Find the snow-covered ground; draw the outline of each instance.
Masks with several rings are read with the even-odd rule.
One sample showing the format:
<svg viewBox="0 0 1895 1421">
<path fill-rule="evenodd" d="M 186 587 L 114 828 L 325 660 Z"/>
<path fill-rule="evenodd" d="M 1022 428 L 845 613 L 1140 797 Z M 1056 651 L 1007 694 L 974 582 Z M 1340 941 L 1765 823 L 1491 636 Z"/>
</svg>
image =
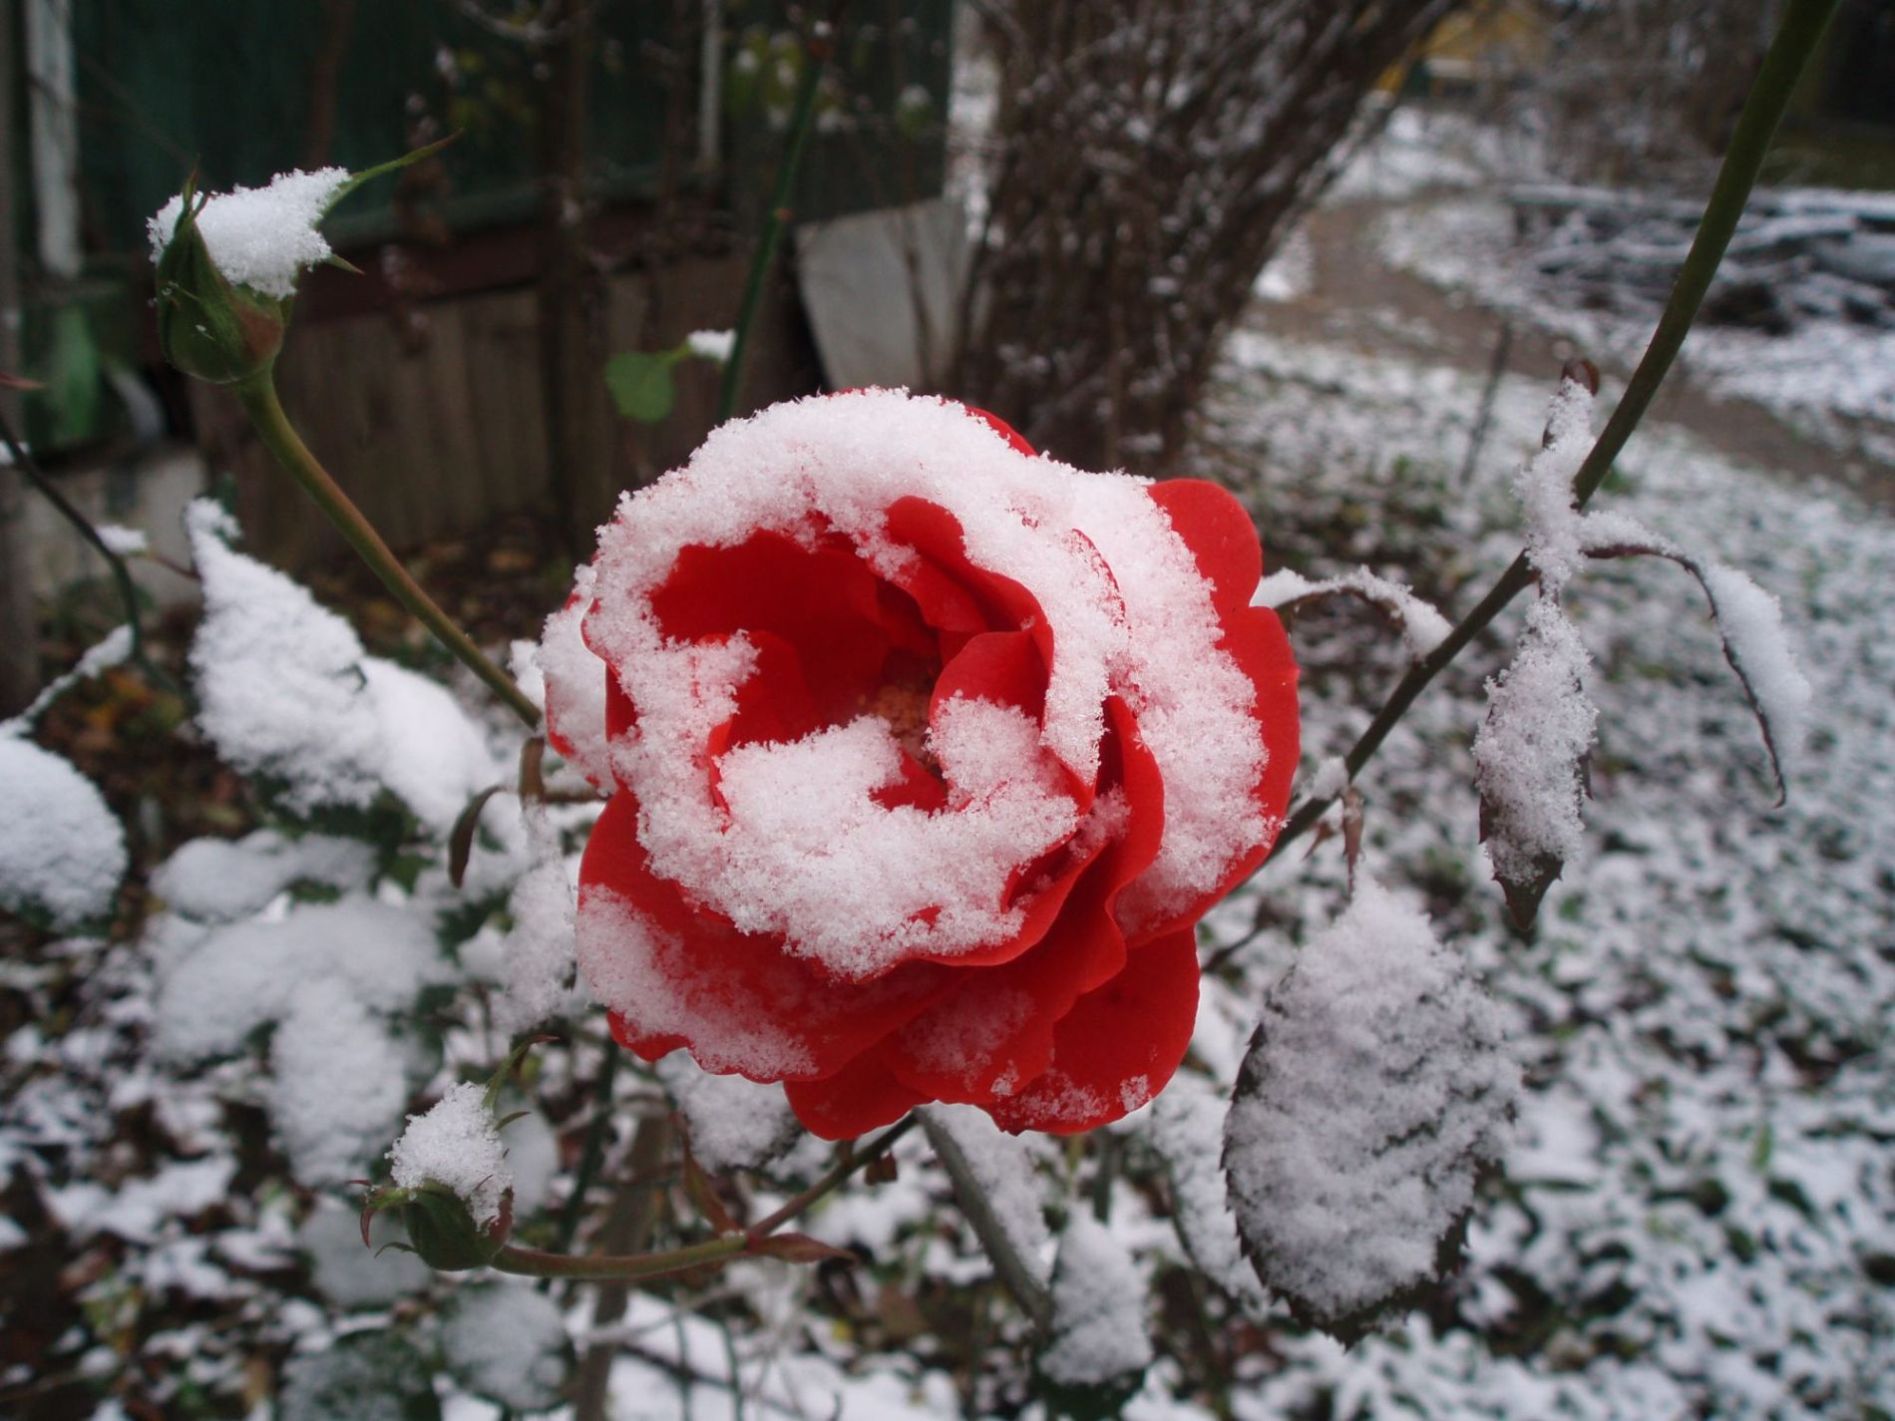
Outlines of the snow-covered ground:
<svg viewBox="0 0 1895 1421">
<path fill-rule="evenodd" d="M 1222 1112 L 1264 995 L 1342 908 L 1344 865 L 1333 841 L 1272 864 L 1209 920 L 1205 996 L 1189 1065 L 1160 1102 L 1077 1148 L 1040 1136 L 1010 1148 L 978 1114 L 930 1121 L 971 1155 L 1028 1267 L 1076 1321 L 1043 1369 L 1159 1349 L 1125 1415 L 1143 1421 L 1285 1417 L 1854 1417 L 1895 1411 L 1895 1060 L 1895 649 L 1895 518 L 1828 483 L 1735 459 L 1684 428 L 1647 425 L 1598 500 L 1746 571 L 1779 597 L 1814 687 L 1813 734 L 1778 809 L 1760 739 L 1693 582 L 1668 562 L 1619 562 L 1580 569 L 1564 599 L 1596 662 L 1599 718 L 1584 846 L 1547 897 L 1531 938 L 1509 930 L 1480 848 L 1470 745 L 1523 610 L 1517 607 L 1420 701 L 1363 776 L 1369 870 L 1428 909 L 1447 948 L 1485 975 L 1527 1076 L 1516 1131 L 1480 1191 L 1463 1274 L 1436 1301 L 1350 1351 L 1295 1326 L 1235 1253 L 1215 1163 Z M 505 1043 L 490 1017 L 504 974 L 508 898 L 538 851 L 511 795 L 491 801 L 463 888 L 450 885 L 438 840 L 450 803 L 414 803 L 423 843 L 364 843 L 389 809 L 349 790 L 335 834 L 186 846 L 153 881 L 161 905 L 135 938 L 72 937 L 0 968 L 7 1034 L 0 1069 L 0 1269 L 24 1298 L 10 1342 L 44 1363 L 0 1369 L 0 1412 L 59 1402 L 65 1414 L 219 1416 L 313 1417 L 441 1414 L 458 1421 L 557 1409 L 556 1387 L 593 1327 L 585 1297 L 428 1274 L 405 1255 L 364 1252 L 342 1178 L 375 1168 L 404 1111 L 492 1069 Z M 810 1232 L 863 1257 L 854 1271 L 748 1261 L 701 1285 L 638 1294 L 604 1333 L 623 1345 L 610 1381 L 622 1417 L 1037 1418 L 1029 1325 L 984 1282 L 991 1270 L 919 1131 L 898 1145 L 896 1178 L 847 1190 L 806 1220 Z M 1555 372 L 1501 381 L 1479 456 L 1462 476 L 1486 379 L 1415 330 L 1383 352 L 1281 329 L 1264 303 L 1232 340 L 1206 428 L 1204 463 L 1252 502 L 1270 562 L 1317 581 L 1367 565 L 1462 613 L 1521 546 L 1513 473 L 1538 448 Z M 522 1119 L 503 1130 L 521 1237 L 550 1245 L 606 1047 L 594 1013 L 576 1043 L 540 1048 Z M 1409 648 L 1364 605 L 1299 612 L 1307 772 L 1348 745 L 1402 670 Z M 617 1073 L 622 1118 L 671 1094 L 712 1167 L 759 1162 L 792 1136 L 776 1093 L 671 1067 Z M 1419 199 L 1443 182 L 1469 186 L 1510 157 L 1477 134 L 1403 120 L 1338 195 L 1341 202 Z M 830 1151 L 806 1137 L 745 1183 L 753 1218 L 821 1171 Z M 1259 294 L 1297 300 L 1319 282 L 1323 255 L 1304 238 Z M 1061 1219 L 1101 1207 L 1107 1227 L 1047 1227 L 1035 1200 Z M 463 745 L 474 782 L 513 748 Z M 1430 273 L 1479 300 L 1479 271 Z M 369 679 L 338 716 L 375 712 Z M 590 810 L 555 816 L 574 848 Z M 353 665 L 362 648 L 335 635 L 328 650 Z"/>
</svg>

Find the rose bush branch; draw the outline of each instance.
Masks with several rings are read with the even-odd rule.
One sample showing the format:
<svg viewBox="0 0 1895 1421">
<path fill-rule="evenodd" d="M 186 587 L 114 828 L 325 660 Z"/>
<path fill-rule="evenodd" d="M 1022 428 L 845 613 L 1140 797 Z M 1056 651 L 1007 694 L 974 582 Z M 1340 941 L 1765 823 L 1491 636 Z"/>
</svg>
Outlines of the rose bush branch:
<svg viewBox="0 0 1895 1421">
<path fill-rule="evenodd" d="M 39 466 L 31 452 L 18 438 L 4 412 L 0 412 L 0 439 L 13 465 L 22 475 L 108 564 L 131 638 L 130 659 L 148 675 L 167 687 L 173 685 L 171 678 L 150 662 L 146 652 L 135 584 L 125 559 L 111 547 L 87 518 L 64 495 Z"/>
<path fill-rule="evenodd" d="M 467 634 L 419 585 L 365 516 L 303 442 L 280 404 L 270 368 L 233 387 L 254 428 L 273 457 L 300 485 L 397 601 L 428 628 L 448 651 L 475 673 L 529 728 L 538 728 L 539 710 L 510 677 L 478 648 Z"/>
<path fill-rule="evenodd" d="M 651 1282 L 723 1265 L 741 1257 L 774 1257 L 800 1263 L 844 1254 L 804 1235 L 779 1232 L 848 1180 L 888 1153 L 918 1122 L 912 1114 L 883 1131 L 866 1147 L 845 1150 L 841 1159 L 814 1183 L 749 1228 L 674 1249 L 628 1255 L 576 1255 L 505 1245 L 491 1259 L 491 1266 L 506 1273 L 573 1280 Z"/>
<path fill-rule="evenodd" d="M 1694 239 L 1651 340 L 1612 415 L 1574 478 L 1575 503 L 1581 509 L 1597 491 L 1669 372 L 1724 256 L 1788 103 L 1835 10 L 1837 0 L 1790 0 L 1776 35 L 1744 105 Z M 1358 775 L 1425 688 L 1533 581 L 1534 575 L 1523 552 L 1474 608 L 1458 622 L 1435 650 L 1412 666 L 1343 759 L 1350 778 Z M 1319 821 L 1337 799 L 1333 794 L 1311 797 L 1295 809 L 1274 847 L 1272 859 Z"/>
</svg>

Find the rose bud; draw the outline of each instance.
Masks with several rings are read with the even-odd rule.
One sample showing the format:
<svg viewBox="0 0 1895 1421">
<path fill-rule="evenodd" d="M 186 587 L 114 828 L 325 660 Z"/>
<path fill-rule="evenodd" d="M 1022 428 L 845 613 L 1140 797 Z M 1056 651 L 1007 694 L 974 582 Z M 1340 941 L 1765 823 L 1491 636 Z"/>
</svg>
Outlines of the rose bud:
<svg viewBox="0 0 1895 1421">
<path fill-rule="evenodd" d="M 289 301 L 232 284 L 218 267 L 197 220 L 208 200 L 187 188 L 160 247 L 156 227 L 170 207 L 153 219 L 157 290 L 156 303 L 159 344 L 166 359 L 185 374 L 216 384 L 232 384 L 266 371 L 279 353 L 287 325 Z"/>
<path fill-rule="evenodd" d="M 407 1247 L 432 1268 L 441 1271 L 464 1271 L 489 1265 L 507 1243 L 511 1230 L 511 1190 L 505 1194 L 496 1217 L 484 1225 L 476 1221 L 467 1203 L 449 1189 L 434 1184 L 415 1188 L 385 1188 L 370 1194 L 361 1215 L 364 1245 L 370 1244 L 369 1220 L 377 1213 L 395 1209 L 409 1240 Z"/>
</svg>

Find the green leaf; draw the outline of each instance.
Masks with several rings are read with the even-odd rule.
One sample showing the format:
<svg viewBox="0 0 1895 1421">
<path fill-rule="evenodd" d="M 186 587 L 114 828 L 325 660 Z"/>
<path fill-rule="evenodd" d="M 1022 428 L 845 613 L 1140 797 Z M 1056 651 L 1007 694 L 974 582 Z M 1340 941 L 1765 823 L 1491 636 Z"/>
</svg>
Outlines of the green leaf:
<svg viewBox="0 0 1895 1421">
<path fill-rule="evenodd" d="M 607 387 L 620 414 L 629 419 L 648 424 L 663 420 L 675 405 L 675 387 L 671 370 L 679 353 L 674 350 L 657 353 L 624 352 L 608 361 L 604 371 Z"/>
</svg>

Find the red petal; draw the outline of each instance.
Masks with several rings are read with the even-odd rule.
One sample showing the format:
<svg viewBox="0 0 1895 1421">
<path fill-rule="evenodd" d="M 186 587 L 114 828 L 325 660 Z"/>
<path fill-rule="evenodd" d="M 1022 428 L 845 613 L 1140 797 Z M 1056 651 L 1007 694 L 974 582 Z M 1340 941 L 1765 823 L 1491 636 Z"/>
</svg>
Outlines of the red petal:
<svg viewBox="0 0 1895 1421">
<path fill-rule="evenodd" d="M 1054 900 L 1057 914 L 1033 949 L 990 969 L 958 972 L 952 992 L 888 1040 L 885 1048 L 891 1065 L 908 1085 L 936 1099 L 989 1104 L 1002 1080 L 1017 1087 L 1044 1072 L 1050 1060 L 1056 1024 L 1082 995 L 1110 980 L 1126 963 L 1125 942 L 1111 912 L 1119 894 L 1155 857 L 1163 829 L 1162 784 L 1156 762 L 1137 735 L 1132 715 L 1117 697 L 1107 703 L 1109 731 L 1104 746 L 1103 784 L 1125 788 L 1131 816 L 1123 831 L 1094 859 L 1078 857 L 1067 873 L 1079 876 L 1069 895 L 1044 895 L 1034 906 Z"/>
<path fill-rule="evenodd" d="M 733 548 L 687 547 L 680 553 L 664 584 L 652 595 L 652 608 L 663 631 L 671 637 L 696 641 L 743 631 L 767 632 L 781 638 L 802 660 L 808 686 L 825 723 L 850 718 L 877 688 L 889 649 L 878 579 L 843 539 L 830 538 L 813 550 L 778 532 L 759 532 Z"/>
<path fill-rule="evenodd" d="M 1082 998 L 1056 1027 L 1052 1065 L 1020 1093 L 995 1100 L 986 1108 L 1001 1127 L 1015 1133 L 1030 1129 L 1065 1134 L 1088 1130 L 1120 1118 L 1156 1095 L 1171 1078 L 1188 1047 L 1195 1024 L 1199 970 L 1193 931 L 1186 929 L 1156 939 L 1132 953 L 1125 969 L 1104 986 Z"/>
<path fill-rule="evenodd" d="M 1292 781 L 1301 749 L 1297 697 L 1297 669 L 1280 620 L 1271 609 L 1243 607 L 1225 619 L 1225 634 L 1220 645 L 1230 653 L 1256 688 L 1255 715 L 1268 756 L 1254 791 L 1255 801 L 1271 826 L 1263 841 L 1231 865 L 1214 888 L 1156 921 L 1149 930 L 1158 934 L 1190 926 L 1260 865 L 1270 852 L 1289 804 Z"/>
<path fill-rule="evenodd" d="M 968 413 L 990 426 L 1005 438 L 1014 449 L 1030 457 L 1036 457 L 1038 451 L 1009 424 L 987 410 L 971 406 L 964 406 Z"/>
<path fill-rule="evenodd" d="M 1215 483 L 1193 479 L 1174 479 L 1151 485 L 1148 492 L 1168 516 L 1173 526 L 1191 550 L 1203 575 L 1212 585 L 1215 604 L 1223 618 L 1248 605 L 1261 577 L 1262 557 L 1257 533 L 1248 512 L 1234 496 Z"/>
<path fill-rule="evenodd" d="M 806 1127 L 821 1138 L 836 1140 L 852 1138 L 893 1122 L 929 1098 L 905 1088 L 883 1062 L 879 1052 L 869 1051 L 837 1074 L 821 1080 L 785 1082 L 785 1095 L 793 1111 Z"/>
<path fill-rule="evenodd" d="M 613 1028 L 621 1041 L 648 1060 L 683 1045 L 710 1069 L 737 1069 L 720 1056 L 719 1044 L 738 1034 L 768 1047 L 777 1058 L 803 1061 L 796 1074 L 830 1076 L 939 997 L 949 985 L 945 969 L 922 963 L 903 965 L 869 983 L 835 981 L 812 963 L 788 956 L 774 938 L 740 933 L 718 915 L 696 908 L 677 885 L 656 876 L 637 837 L 638 805 L 631 793 L 622 790 L 611 799 L 591 835 L 581 869 L 581 913 L 614 897 L 633 908 L 651 929 L 618 942 L 590 943 L 581 925 L 581 967 L 593 982 L 630 968 L 664 997 L 648 1000 L 645 1020 L 637 1019 L 640 1003 L 613 1002 L 623 1015 Z M 773 1079 L 783 1074 L 759 1070 L 754 1078 Z"/>
<path fill-rule="evenodd" d="M 1027 632 L 984 632 L 970 637 L 953 657 L 944 664 L 933 688 L 928 717 L 933 724 L 942 704 L 957 695 L 1015 707 L 1037 721 L 1043 712 L 1047 672 L 1034 638 Z"/>
</svg>

